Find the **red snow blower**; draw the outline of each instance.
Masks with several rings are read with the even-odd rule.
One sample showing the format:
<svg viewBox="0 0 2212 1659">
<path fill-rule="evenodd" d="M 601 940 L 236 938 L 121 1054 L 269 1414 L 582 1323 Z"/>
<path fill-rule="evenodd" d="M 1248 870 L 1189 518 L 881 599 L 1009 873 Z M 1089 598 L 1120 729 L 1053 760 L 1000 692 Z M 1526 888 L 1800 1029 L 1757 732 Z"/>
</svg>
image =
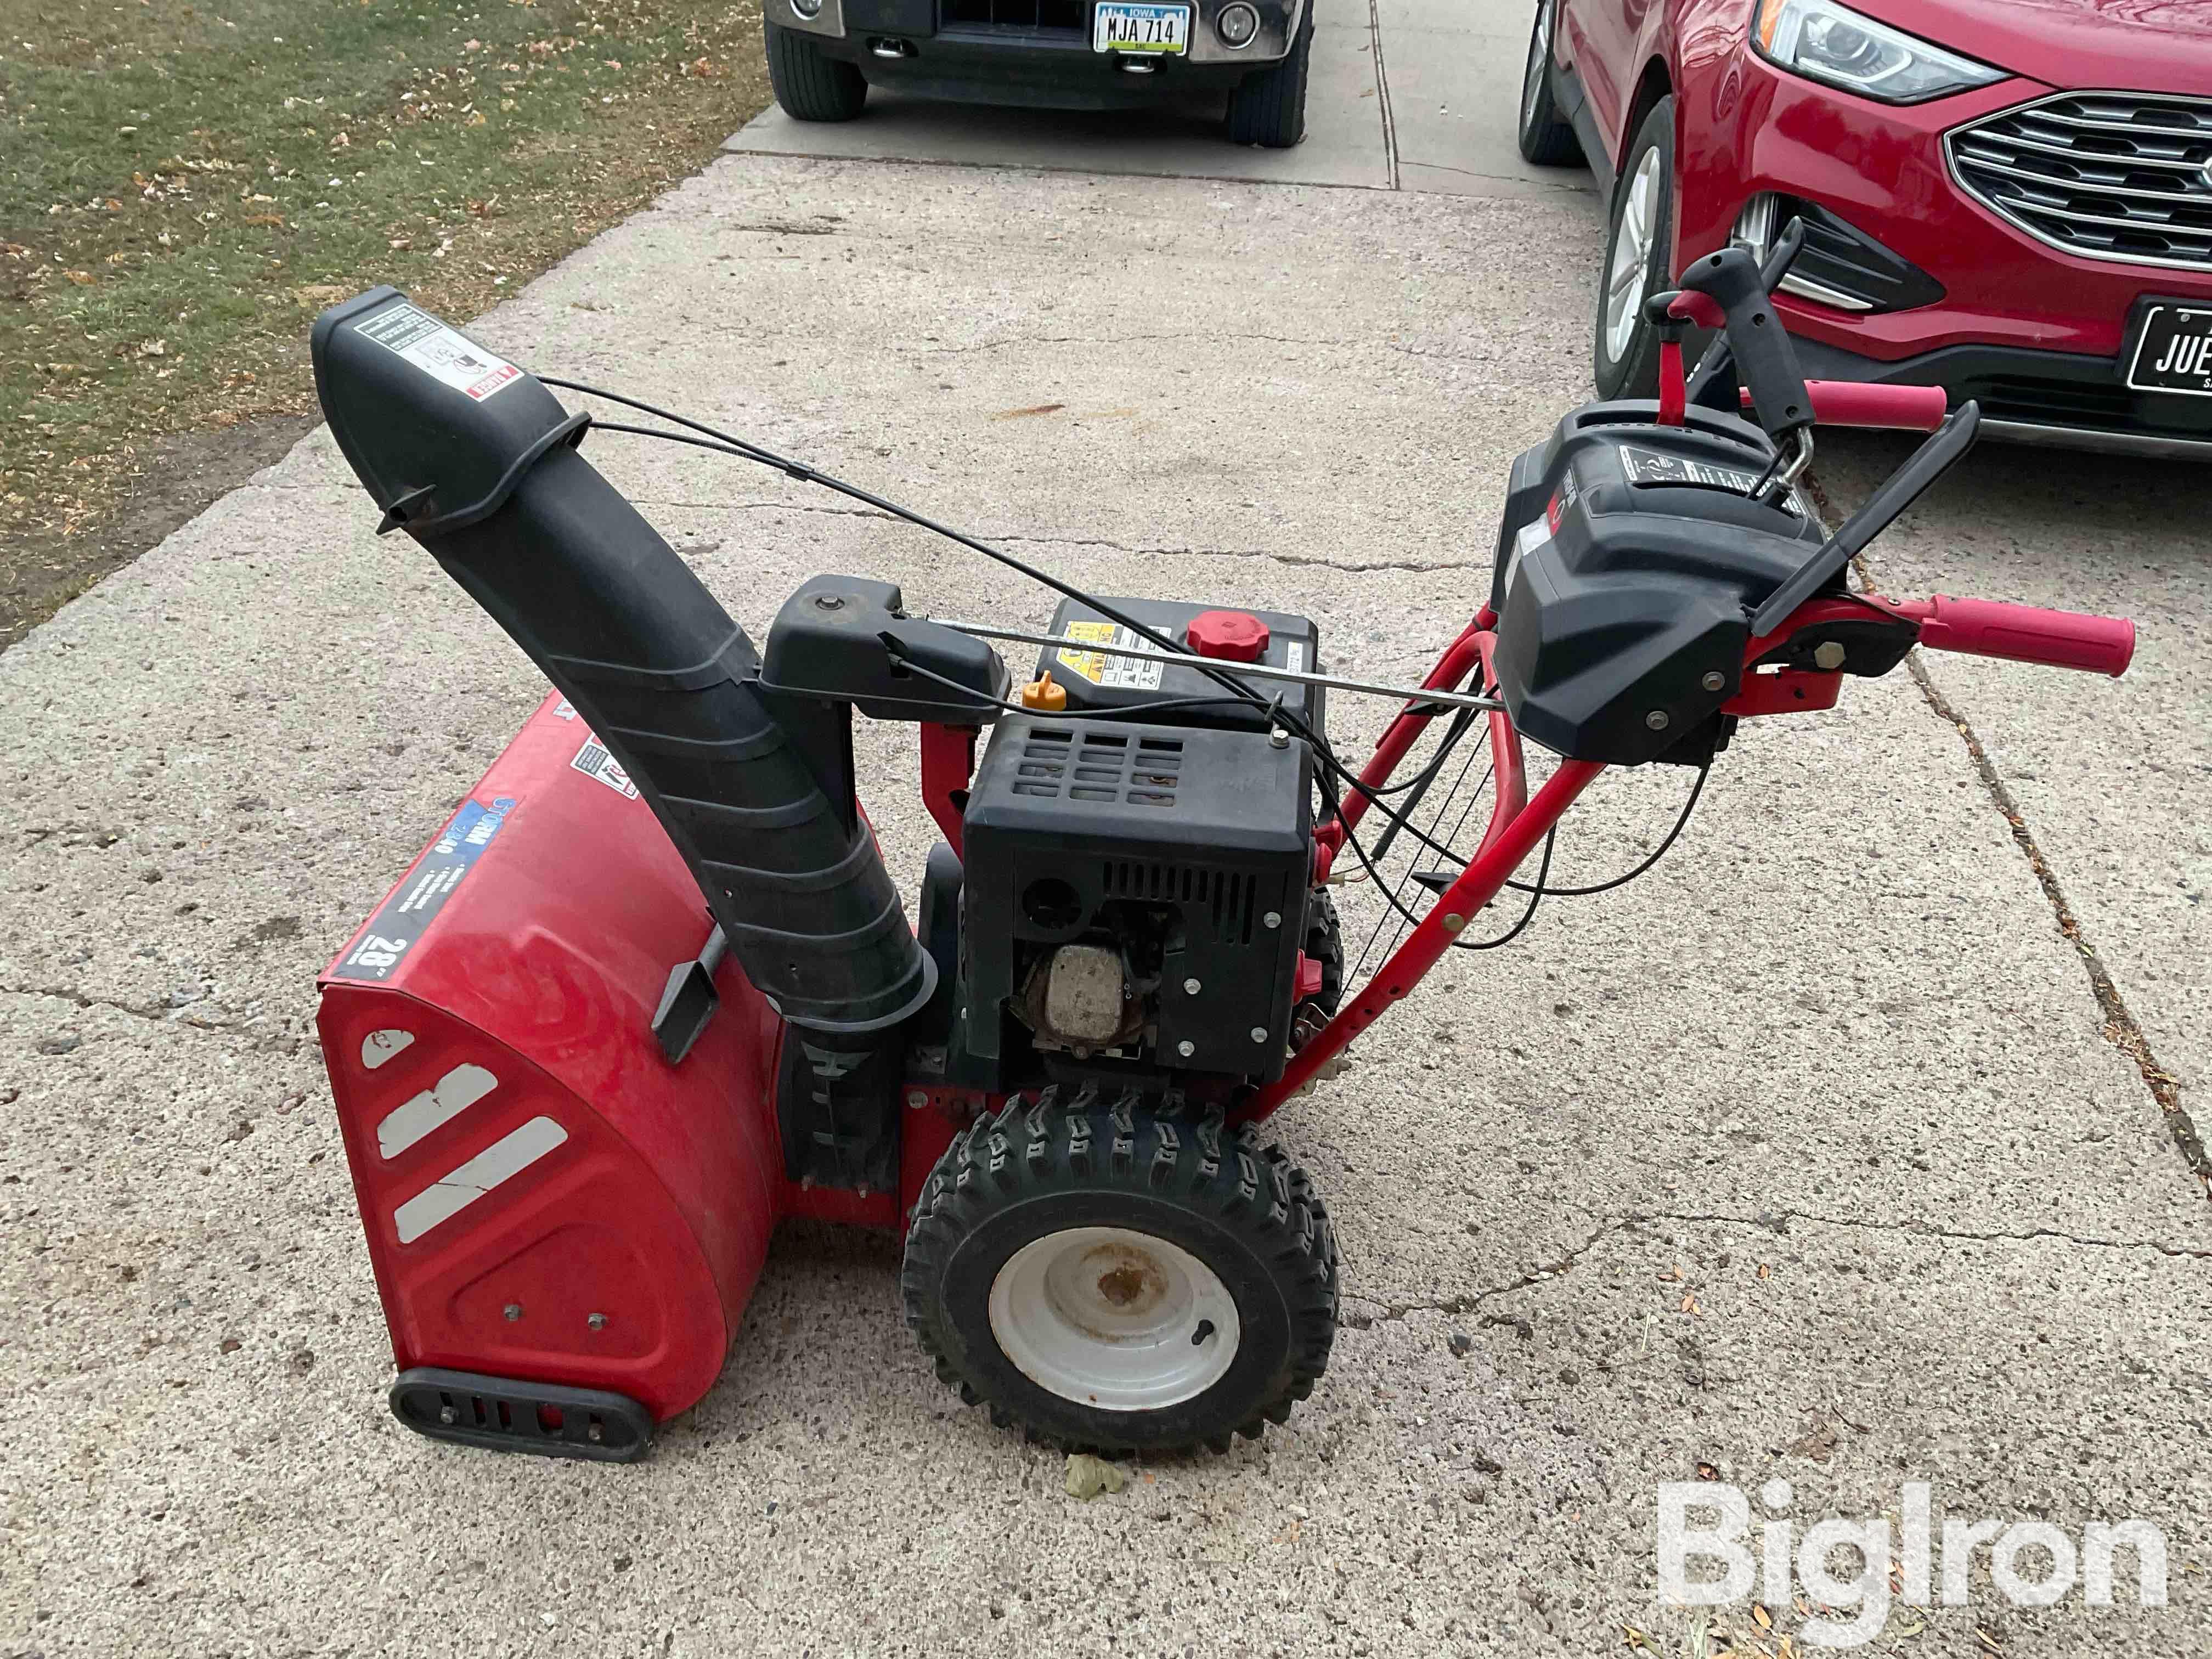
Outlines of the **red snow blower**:
<svg viewBox="0 0 2212 1659">
<path fill-rule="evenodd" d="M 807 1216 L 903 1232 L 905 1315 L 942 1379 L 994 1417 L 1059 1444 L 1116 1451 L 1215 1444 L 1283 1420 L 1328 1363 L 1339 1304 L 1338 1253 L 1322 1196 L 1258 1127 L 1453 950 L 1492 948 L 1521 933 L 1540 899 L 1609 890 L 1656 863 L 1594 888 L 1549 885 L 1556 825 L 1607 766 L 1686 768 L 1690 803 L 1743 718 L 1832 707 L 1845 678 L 1888 672 L 1916 644 L 2119 674 L 2134 643 L 2127 622 L 1944 598 L 1901 604 L 1850 586 L 1851 558 L 1968 447 L 1978 415 L 1931 395 L 1804 384 L 1766 296 L 1789 246 L 1763 271 L 1736 251 L 1704 258 L 1654 313 L 1670 336 L 1662 398 L 1582 407 L 1513 465 L 1490 595 L 1419 688 L 1328 675 L 1310 619 L 1141 598 L 1098 598 L 811 468 L 631 398 L 526 374 L 383 287 L 324 313 L 312 344 L 323 410 L 368 492 L 530 654 L 554 690 L 321 978 L 320 1035 L 398 1367 L 391 1408 L 424 1436 L 483 1447 L 626 1461 L 715 1382 L 780 1218 Z M 691 443 L 842 491 L 1036 577 L 1064 600 L 1042 631 L 930 619 L 885 581 L 817 575 L 785 602 L 758 649 L 685 564 L 577 451 L 591 426 Z M 921 797 L 939 829 L 911 926 L 854 790 L 853 712 L 918 728 Z M 1857 422 L 1934 428 L 1933 435 L 1848 523 L 1826 536 L 1796 486 L 1823 408 Z M 1399 929 L 1371 975 L 1348 969 L 1331 884 L 1364 872 Z M 1329 696 L 1382 695 L 1396 710 L 1364 765 L 1340 761 L 1327 734 Z M 1451 808 L 1486 751 L 1493 788 L 1479 842 L 1456 851 Z M 566 411 L 550 386 L 659 417 L 639 426 Z M 1693 322 L 1724 330 L 1694 377 L 1684 374 L 1679 336 Z M 1526 905 L 1494 938 L 1474 924 L 1510 887 Z M 1034 647 L 1036 668 L 1018 680 L 992 643 Z M 1534 792 L 1523 738 L 1558 757 Z M 1394 842 L 1409 869 L 1381 877 Z"/>
</svg>

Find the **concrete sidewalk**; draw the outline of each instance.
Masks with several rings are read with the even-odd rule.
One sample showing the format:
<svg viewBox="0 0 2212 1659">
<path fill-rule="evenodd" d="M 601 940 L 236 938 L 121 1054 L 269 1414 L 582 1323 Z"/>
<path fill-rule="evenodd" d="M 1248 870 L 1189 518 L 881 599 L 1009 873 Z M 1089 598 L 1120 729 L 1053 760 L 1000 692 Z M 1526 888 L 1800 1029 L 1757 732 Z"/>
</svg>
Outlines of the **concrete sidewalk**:
<svg viewBox="0 0 2212 1659">
<path fill-rule="evenodd" d="M 2147 674 L 2118 685 L 1950 661 L 1853 690 L 1842 709 L 1746 730 L 1676 853 L 1636 887 L 1547 910 L 1515 949 L 1443 969 L 1338 1079 L 1277 1120 L 1342 1230 L 1346 1322 L 1325 1385 L 1264 1443 L 1142 1465 L 1130 1490 L 1085 1506 L 1060 1494 L 1061 1462 L 994 1429 L 937 1384 L 899 1322 L 892 1244 L 811 1230 L 782 1237 L 720 1386 L 635 1469 L 585 1468 L 430 1447 L 383 1413 L 390 1360 L 313 1035 L 313 978 L 541 693 L 522 656 L 404 538 L 374 538 L 373 510 L 322 434 L 0 658 L 0 702 L 15 740 L 0 915 L 0 1377 L 5 1383 L 0 1625 L 9 1654 L 1553 1654 L 1692 1650 L 1690 1620 L 1655 1602 L 1654 1491 L 1668 1480 L 1790 1481 L 1796 1516 L 1878 1516 L 1916 1479 L 1955 1517 L 2153 1520 L 2170 1538 L 2171 1605 L 2007 1608 L 1978 1567 L 1972 1607 L 1894 1614 L 1881 1650 L 1916 1655 L 2196 1653 L 2212 1648 L 2212 1475 L 2202 1454 L 2212 1304 L 2205 1196 L 1960 734 L 1970 726 L 2152 1050 L 2190 1086 L 2205 1064 L 2203 566 L 2188 520 L 2125 509 L 2156 481 L 2100 462 L 1989 460 L 1875 552 L 1884 583 L 2142 611 Z M 1347 672 L 1418 673 L 1480 597 L 1507 462 L 1583 392 L 1596 211 L 1575 192 L 1492 196 L 732 155 L 473 326 L 515 360 L 684 407 L 939 514 L 1100 588 L 1309 611 Z M 771 474 L 599 435 L 587 447 L 755 633 L 805 575 L 847 568 L 896 579 L 919 605 L 1042 622 L 1050 600 L 955 549 Z M 1680 778 L 1610 778 L 1561 838 L 1560 880 L 1620 869 L 1673 817 Z M 903 729 L 861 726 L 863 776 L 893 871 L 915 878 L 930 836 Z M 1132 331 L 1127 296 L 1220 293 L 1250 292 L 1252 326 L 1182 306 Z M 1885 458 L 1835 445 L 1827 487 L 1847 496 Z M 1345 702 L 1334 735 L 1363 747 L 1384 711 Z M 1775 1653 L 1741 1604 L 1723 1619 Z"/>
</svg>

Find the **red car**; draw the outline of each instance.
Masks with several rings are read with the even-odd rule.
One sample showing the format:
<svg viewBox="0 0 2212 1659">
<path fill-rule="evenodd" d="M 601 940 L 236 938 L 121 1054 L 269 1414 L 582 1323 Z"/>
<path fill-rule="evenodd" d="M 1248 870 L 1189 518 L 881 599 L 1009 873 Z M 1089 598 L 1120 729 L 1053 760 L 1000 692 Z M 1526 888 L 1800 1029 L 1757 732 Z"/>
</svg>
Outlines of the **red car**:
<svg viewBox="0 0 2212 1659">
<path fill-rule="evenodd" d="M 1613 204 L 1595 328 L 1595 382 L 1601 397 L 1648 395 L 1656 379 L 1656 345 L 1640 306 L 1693 258 L 1735 241 L 1759 253 L 1793 215 L 1804 220 L 1806 242 L 1778 298 L 1809 377 L 1943 386 L 1956 402 L 1975 398 L 1992 436 L 2212 456 L 2212 5 L 2134 0 L 1538 0 L 1519 116 L 1520 151 L 1539 165 L 1588 161 Z"/>
</svg>

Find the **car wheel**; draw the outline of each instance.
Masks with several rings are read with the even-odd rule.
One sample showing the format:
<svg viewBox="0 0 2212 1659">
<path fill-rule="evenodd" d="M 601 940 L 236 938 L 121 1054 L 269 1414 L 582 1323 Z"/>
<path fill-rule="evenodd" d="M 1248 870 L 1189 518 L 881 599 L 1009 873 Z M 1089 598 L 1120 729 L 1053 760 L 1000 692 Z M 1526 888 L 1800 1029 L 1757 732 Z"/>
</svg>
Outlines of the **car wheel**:
<svg viewBox="0 0 2212 1659">
<path fill-rule="evenodd" d="M 1674 98 L 1662 97 L 1646 116 L 1630 146 L 1614 191 L 1607 247 L 1597 296 L 1594 349 L 1594 380 L 1601 399 L 1656 396 L 1658 381 L 1659 343 L 1656 331 L 1643 315 L 1644 301 L 1670 283 L 1674 191 Z"/>
<path fill-rule="evenodd" d="M 1226 118 L 1227 136 L 1231 143 L 1283 149 L 1297 146 L 1305 137 L 1308 82 L 1314 27 L 1313 11 L 1319 0 L 1310 0 L 1291 52 L 1276 65 L 1245 76 L 1231 95 Z"/>
<path fill-rule="evenodd" d="M 1540 166 L 1559 166 L 1580 162 L 1583 159 L 1581 146 L 1571 125 L 1559 115 L 1551 79 L 1557 0 L 1539 0 L 1522 88 L 1517 137 L 1519 152 L 1527 161 Z"/>
<path fill-rule="evenodd" d="M 852 120 L 862 112 L 868 86 L 857 65 L 829 57 L 806 33 L 769 22 L 764 23 L 767 61 L 774 95 L 778 105 L 793 119 L 812 122 L 838 122 Z"/>
</svg>

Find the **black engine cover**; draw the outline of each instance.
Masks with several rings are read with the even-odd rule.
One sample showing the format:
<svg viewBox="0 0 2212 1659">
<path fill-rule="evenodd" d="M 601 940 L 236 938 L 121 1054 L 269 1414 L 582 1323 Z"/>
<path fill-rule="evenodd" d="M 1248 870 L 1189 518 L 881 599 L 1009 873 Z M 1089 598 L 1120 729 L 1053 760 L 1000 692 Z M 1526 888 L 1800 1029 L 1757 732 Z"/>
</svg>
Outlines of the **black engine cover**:
<svg viewBox="0 0 2212 1659">
<path fill-rule="evenodd" d="M 1024 1087 L 1029 1041 L 1010 1010 L 1033 966 L 1060 945 L 1091 941 L 1120 949 L 1146 1000 L 1143 1034 L 1112 1052 L 1079 1057 L 1092 1069 L 1201 1072 L 1272 1079 L 1284 1066 L 1312 855 L 1310 753 L 1303 741 L 1275 746 L 1265 732 L 1042 715 L 1006 716 L 999 722 L 973 784 L 964 818 L 963 957 L 953 1065 L 974 1087 Z"/>
<path fill-rule="evenodd" d="M 1765 434 L 1735 417 L 1692 408 L 1687 427 L 1657 426 L 1651 402 L 1590 404 L 1566 417 L 1547 443 L 1521 456 L 1513 470 L 1491 603 L 1498 615 L 1497 669 L 1502 696 L 1524 736 L 1570 758 L 1616 764 L 1708 758 L 1723 735 L 1722 705 L 1739 690 L 1750 612 L 1822 543 L 1818 522 L 1800 496 L 1773 507 L 1748 494 L 1775 456 Z"/>
</svg>

